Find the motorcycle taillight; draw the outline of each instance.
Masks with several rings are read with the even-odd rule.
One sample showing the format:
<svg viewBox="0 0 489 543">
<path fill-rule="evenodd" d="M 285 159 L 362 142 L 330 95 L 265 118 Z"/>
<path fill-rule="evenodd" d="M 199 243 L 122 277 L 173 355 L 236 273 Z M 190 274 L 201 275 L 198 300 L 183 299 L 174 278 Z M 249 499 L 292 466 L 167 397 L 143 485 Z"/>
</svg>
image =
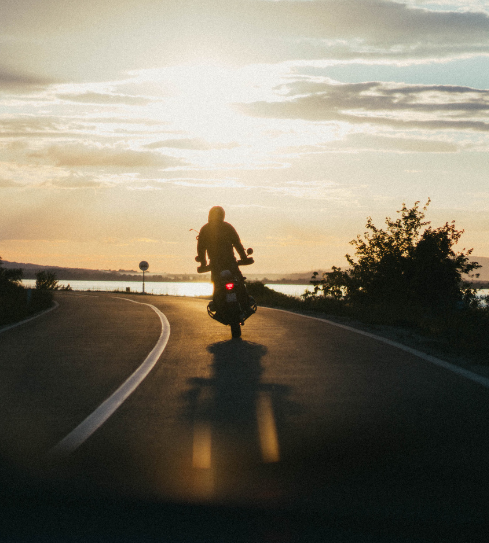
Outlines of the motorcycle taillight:
<svg viewBox="0 0 489 543">
<path fill-rule="evenodd" d="M 234 288 L 234 283 L 230 282 L 232 283 L 227 283 L 225 284 L 225 288 L 228 290 L 233 290 Z"/>
</svg>

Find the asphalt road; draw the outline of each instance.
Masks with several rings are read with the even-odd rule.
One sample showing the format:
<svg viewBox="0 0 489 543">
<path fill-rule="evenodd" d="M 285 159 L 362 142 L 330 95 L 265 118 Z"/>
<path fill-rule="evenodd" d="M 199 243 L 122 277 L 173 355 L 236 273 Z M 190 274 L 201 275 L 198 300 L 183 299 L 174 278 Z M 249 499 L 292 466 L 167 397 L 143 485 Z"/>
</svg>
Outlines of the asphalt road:
<svg viewBox="0 0 489 543">
<path fill-rule="evenodd" d="M 458 542 L 479 529 L 483 530 L 488 517 L 489 461 L 489 390 L 395 347 L 318 320 L 264 308 L 246 322 L 241 340 L 230 340 L 230 329 L 207 318 L 204 299 L 104 294 L 57 293 L 59 308 L 33 321 L 0 334 L 0 452 L 5 464 L 46 480 L 79 489 L 93 487 L 117 496 L 178 503 L 206 503 L 297 510 L 370 526 L 380 522 L 384 529 L 414 536 L 416 528 L 446 541 L 456 533 Z M 141 364 L 160 337 L 161 322 L 151 307 L 118 299 L 124 297 L 156 306 L 166 315 L 172 329 L 165 350 L 152 371 L 118 410 L 77 449 L 64 457 L 48 458 L 49 451 L 109 397 Z"/>
</svg>

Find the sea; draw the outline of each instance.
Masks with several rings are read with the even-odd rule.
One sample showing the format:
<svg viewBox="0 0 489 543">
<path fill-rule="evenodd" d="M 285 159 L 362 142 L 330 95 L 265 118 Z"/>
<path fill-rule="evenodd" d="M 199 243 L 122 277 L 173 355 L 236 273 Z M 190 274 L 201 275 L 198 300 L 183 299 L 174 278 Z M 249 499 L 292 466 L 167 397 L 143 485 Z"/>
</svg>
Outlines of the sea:
<svg viewBox="0 0 489 543">
<path fill-rule="evenodd" d="M 197 297 L 200 296 L 207 297 L 212 295 L 212 282 L 157 282 L 145 281 L 144 288 L 144 292 L 148 294 Z M 114 292 L 112 291 L 139 293 L 143 292 L 143 286 L 142 282 L 126 281 L 90 281 L 68 280 L 58 280 L 58 286 L 63 287 L 70 285 L 74 291 L 103 291 Z M 266 286 L 281 293 L 298 297 L 305 292 L 306 289 L 311 290 L 312 286 L 303 284 L 299 285 L 293 284 L 266 284 Z M 21 283 L 28 288 L 34 288 L 37 281 L 25 279 Z"/>
<path fill-rule="evenodd" d="M 147 294 L 180 296 L 199 297 L 208 297 L 212 295 L 212 282 L 157 282 L 145 281 L 144 290 Z M 70 285 L 74 291 L 91 291 L 112 292 L 116 291 L 123 292 L 141 293 L 143 290 L 143 283 L 131 281 L 96 281 L 58 280 L 58 286 L 63 287 Z M 299 297 L 307 290 L 312 291 L 312 285 L 296 284 L 282 284 L 270 283 L 265 285 L 276 291 L 287 295 Z M 21 284 L 31 289 L 35 287 L 35 280 L 24 279 Z M 489 289 L 480 289 L 477 294 L 482 297 L 489 296 Z"/>
</svg>

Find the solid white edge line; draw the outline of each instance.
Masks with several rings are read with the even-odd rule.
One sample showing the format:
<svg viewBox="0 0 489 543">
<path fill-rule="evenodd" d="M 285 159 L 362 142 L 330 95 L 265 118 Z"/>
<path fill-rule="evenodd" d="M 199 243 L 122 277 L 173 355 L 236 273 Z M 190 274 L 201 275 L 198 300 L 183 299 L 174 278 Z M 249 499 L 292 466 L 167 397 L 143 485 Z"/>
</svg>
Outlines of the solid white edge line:
<svg viewBox="0 0 489 543">
<path fill-rule="evenodd" d="M 418 357 L 433 364 L 443 368 L 470 380 L 489 389 L 489 379 L 458 366 L 399 343 L 380 336 L 329 320 L 293 312 L 281 309 L 271 308 L 266 308 L 277 311 L 281 311 L 286 313 L 327 323 L 334 326 L 371 338 L 402 350 Z"/>
<path fill-rule="evenodd" d="M 122 404 L 136 389 L 149 373 L 155 365 L 165 348 L 170 335 L 170 325 L 165 315 L 153 305 L 140 302 L 120 297 L 114 297 L 116 298 L 151 307 L 159 317 L 162 325 L 162 330 L 159 338 L 155 346 L 144 361 L 122 385 L 92 413 L 54 447 L 48 452 L 48 457 L 56 457 L 69 455 L 75 450 L 95 432 Z"/>
<path fill-rule="evenodd" d="M 58 301 L 57 303 L 55 300 L 53 306 L 36 314 L 33 316 L 19 322 L 0 328 L 0 333 L 2 333 L 6 331 L 14 328 L 18 326 L 22 325 L 35 319 L 46 314 L 55 309 L 59 307 Z"/>
</svg>

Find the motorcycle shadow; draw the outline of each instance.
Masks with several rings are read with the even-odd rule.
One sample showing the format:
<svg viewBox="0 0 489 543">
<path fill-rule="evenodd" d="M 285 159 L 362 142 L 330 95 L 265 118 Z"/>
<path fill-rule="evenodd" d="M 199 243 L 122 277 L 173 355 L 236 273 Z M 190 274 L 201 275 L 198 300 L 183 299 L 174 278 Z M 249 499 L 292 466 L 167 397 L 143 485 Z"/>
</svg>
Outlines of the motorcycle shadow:
<svg viewBox="0 0 489 543">
<path fill-rule="evenodd" d="M 243 340 L 230 340 L 212 344 L 207 349 L 213 356 L 209 378 L 196 377 L 187 380 L 191 387 L 185 394 L 186 405 L 185 417 L 193 428 L 193 467 L 212 470 L 215 497 L 232 496 L 247 499 L 256 499 L 254 486 L 268 492 L 262 489 L 265 479 L 258 485 L 257 466 L 272 466 L 281 462 L 281 445 L 282 435 L 285 431 L 287 418 L 298 409 L 287 399 L 291 392 L 291 387 L 275 383 L 262 381 L 265 370 L 262 361 L 268 351 L 264 345 Z"/>
</svg>

